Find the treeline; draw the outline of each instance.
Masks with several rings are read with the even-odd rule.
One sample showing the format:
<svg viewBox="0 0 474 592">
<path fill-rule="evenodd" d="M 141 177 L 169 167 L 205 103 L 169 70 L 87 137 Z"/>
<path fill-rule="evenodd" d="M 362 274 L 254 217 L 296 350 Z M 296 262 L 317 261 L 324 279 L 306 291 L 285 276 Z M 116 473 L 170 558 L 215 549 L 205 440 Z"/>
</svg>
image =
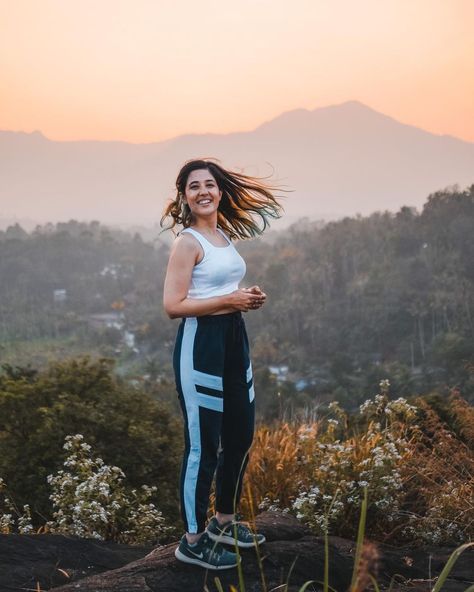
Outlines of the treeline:
<svg viewBox="0 0 474 592">
<path fill-rule="evenodd" d="M 473 400 L 474 320 L 474 184 L 465 190 L 451 189 L 430 194 L 421 212 L 405 206 L 395 213 L 379 212 L 367 217 L 348 218 L 323 225 L 303 219 L 288 229 L 237 245 L 247 263 L 246 284 L 258 283 L 268 295 L 268 303 L 257 313 L 248 312 L 246 319 L 253 346 L 253 361 L 260 394 L 260 413 L 272 418 L 286 409 L 309 405 L 317 398 L 336 398 L 350 408 L 358 404 L 386 377 L 391 381 L 393 396 L 457 387 L 467 399 Z M 169 245 L 160 235 L 154 243 L 143 242 L 139 234 L 132 235 L 106 228 L 95 222 L 88 224 L 73 222 L 38 227 L 31 235 L 14 226 L 0 236 L 0 337 L 4 354 L 13 343 L 45 339 L 74 340 L 85 352 L 114 354 L 102 331 L 90 324 L 90 315 L 120 309 L 127 328 L 135 334 L 138 353 L 130 353 L 127 369 L 135 375 L 171 378 L 171 353 L 177 325 L 163 314 L 161 298 Z M 53 301 L 53 290 L 67 291 L 67 300 L 58 303 Z"/>
<path fill-rule="evenodd" d="M 397 213 L 376 213 L 368 217 L 347 218 L 321 227 L 311 223 L 294 225 L 271 246 L 249 244 L 243 251 L 250 262 L 252 280 L 262 285 L 270 297 L 261 314 L 252 317 L 252 329 L 256 339 L 254 353 L 269 363 L 277 359 L 315 379 L 327 377 L 338 387 L 340 398 L 351 399 L 375 388 L 378 380 L 389 376 L 399 394 L 407 394 L 415 388 L 426 392 L 437 385 L 446 384 L 459 387 L 468 396 L 473 396 L 474 325 L 474 185 L 464 191 L 457 190 L 441 191 L 429 196 L 420 214 L 413 208 L 404 207 Z"/>
<path fill-rule="evenodd" d="M 49 338 L 64 338 L 75 334 L 85 346 L 97 345 L 98 332 L 90 328 L 89 315 L 122 310 L 128 326 L 136 328 L 149 321 L 151 331 L 156 324 L 163 325 L 164 315 L 161 311 L 162 290 L 168 247 L 158 236 L 154 243 L 145 243 L 137 232 L 133 235 L 105 227 L 98 222 L 82 223 L 72 220 L 70 222 L 39 226 L 29 235 L 17 225 L 0 234 L 0 343 Z M 55 302 L 54 294 L 55 290 L 65 290 L 65 301 Z"/>
</svg>

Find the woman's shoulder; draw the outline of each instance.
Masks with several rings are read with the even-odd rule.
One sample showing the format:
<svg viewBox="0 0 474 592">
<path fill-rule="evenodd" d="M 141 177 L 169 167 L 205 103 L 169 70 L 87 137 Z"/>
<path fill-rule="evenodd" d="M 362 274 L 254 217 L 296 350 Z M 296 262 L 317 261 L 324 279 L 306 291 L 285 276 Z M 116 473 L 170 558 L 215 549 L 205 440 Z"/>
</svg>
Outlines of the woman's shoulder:
<svg viewBox="0 0 474 592">
<path fill-rule="evenodd" d="M 200 244 L 196 236 L 191 232 L 184 232 L 185 228 L 179 232 L 174 241 L 173 248 L 179 251 L 195 251 L 199 250 L 199 246 Z"/>
</svg>

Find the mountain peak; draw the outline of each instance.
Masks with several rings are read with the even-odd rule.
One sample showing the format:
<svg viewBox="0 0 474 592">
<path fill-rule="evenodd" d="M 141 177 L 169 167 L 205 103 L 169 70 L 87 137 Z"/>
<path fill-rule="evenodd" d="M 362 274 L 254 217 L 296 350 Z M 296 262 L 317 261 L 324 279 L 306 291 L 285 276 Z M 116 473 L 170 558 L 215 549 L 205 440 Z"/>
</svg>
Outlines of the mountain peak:
<svg viewBox="0 0 474 592">
<path fill-rule="evenodd" d="M 257 127 L 255 131 L 269 131 L 271 130 L 280 132 L 285 129 L 297 132 L 304 130 L 310 131 L 308 127 L 325 120 L 331 121 L 335 118 L 339 121 L 350 120 L 351 123 L 362 120 L 375 119 L 395 122 L 394 119 L 386 115 L 371 108 L 358 100 L 351 100 L 338 104 L 319 107 L 311 110 L 300 108 L 285 112 L 271 120 L 268 121 Z"/>
<path fill-rule="evenodd" d="M 369 110 L 373 111 L 373 109 L 360 101 L 353 99 L 355 100 L 350 100 L 334 105 L 331 106 L 334 107 L 348 107 L 361 108 L 365 110 Z"/>
<path fill-rule="evenodd" d="M 47 139 L 45 135 L 39 130 L 35 130 L 29 134 L 31 138 L 32 137 L 35 138 Z"/>
<path fill-rule="evenodd" d="M 346 113 L 352 115 L 372 115 L 390 119 L 394 119 L 389 116 L 372 108 L 358 100 L 350 100 L 342 103 L 331 105 L 324 107 L 317 108 L 311 111 L 312 113 L 320 111 L 322 112 L 327 111 L 336 111 L 339 113 Z"/>
</svg>

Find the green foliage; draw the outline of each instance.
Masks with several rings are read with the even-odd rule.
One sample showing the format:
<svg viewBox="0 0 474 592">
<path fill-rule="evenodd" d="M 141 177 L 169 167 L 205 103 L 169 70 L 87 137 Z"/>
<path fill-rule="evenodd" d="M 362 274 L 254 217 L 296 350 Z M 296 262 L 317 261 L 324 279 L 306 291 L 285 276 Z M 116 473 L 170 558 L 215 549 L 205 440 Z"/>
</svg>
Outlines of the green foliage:
<svg viewBox="0 0 474 592">
<path fill-rule="evenodd" d="M 152 500 L 169 517 L 177 517 L 177 476 L 182 450 L 181 425 L 167 408 L 142 391 L 128 387 L 112 375 L 113 361 L 105 359 L 94 361 L 86 357 L 51 364 L 47 369 L 36 374 L 10 370 L 0 377 L 0 475 L 9 485 L 10 496 L 16 504 L 33 503 L 34 519 L 37 524 L 51 517 L 47 476 L 57 471 L 64 459 L 63 441 L 68 434 L 81 433 L 107 463 L 120 466 L 127 476 L 127 483 L 136 489 L 144 483 L 158 486 Z"/>
<path fill-rule="evenodd" d="M 161 241 L 154 246 L 124 232 L 106 229 L 97 222 L 86 224 L 72 220 L 68 223 L 48 224 L 20 240 L 14 240 L 7 234 L 5 239 L 0 241 L 0 342 L 5 342 L 43 338 L 65 338 L 73 334 L 79 338 L 87 352 L 89 345 L 100 345 L 102 336 L 96 336 L 96 329 L 90 320 L 90 314 L 110 312 L 116 302 L 125 303 L 130 295 L 140 295 L 134 306 L 127 310 L 127 320 L 131 326 L 138 327 L 153 319 L 163 325 L 166 316 L 162 310 L 161 297 L 168 250 Z M 53 293 L 56 289 L 66 289 L 67 296 L 65 302 L 54 302 Z"/>
<path fill-rule="evenodd" d="M 472 337 L 474 330 L 474 185 L 462 190 L 456 187 L 430 194 L 421 212 L 405 206 L 396 213 L 378 212 L 366 217 L 347 218 L 326 224 L 305 221 L 253 241 L 242 241 L 238 246 L 247 263 L 246 284 L 258 283 L 266 291 L 269 300 L 259 312 L 245 315 L 252 342 L 254 375 L 260 375 L 258 412 L 263 419 L 275 418 L 318 400 L 338 399 L 348 409 L 355 410 L 369 392 L 373 392 L 382 378 L 389 377 L 394 397 L 458 387 L 469 401 L 474 400 L 474 349 Z M 9 363 L 44 367 L 48 356 L 57 359 L 85 352 L 117 358 L 117 373 L 138 380 L 148 381 L 147 389 L 156 391 L 151 382 L 172 382 L 171 358 L 177 323 L 166 318 L 162 306 L 162 289 L 168 255 L 168 246 L 159 239 L 152 244 L 126 233 L 105 228 L 98 223 L 83 224 L 72 220 L 65 224 L 47 225 L 28 235 L 17 228 L 0 240 L 0 355 Z M 121 311 L 124 329 L 106 328 L 91 315 Z M 286 365 L 290 368 L 287 385 L 264 378 L 269 365 Z M 123 329 L 134 333 L 138 352 L 123 344 Z M 54 289 L 67 289 L 66 302 L 53 302 Z M 307 384 L 302 391 L 295 386 L 302 378 Z"/>
<path fill-rule="evenodd" d="M 248 316 L 250 333 L 258 336 L 258 351 L 273 355 L 272 364 L 287 364 L 294 374 L 315 379 L 313 392 L 328 396 L 341 386 L 348 394 L 345 406 L 354 409 L 363 399 L 365 393 L 375 388 L 382 377 L 389 377 L 396 397 L 414 391 L 427 392 L 445 385 L 458 387 L 469 400 L 474 397 L 473 361 L 474 303 L 474 233 L 474 185 L 463 191 L 457 188 L 430 195 L 420 215 L 414 209 L 403 208 L 397 213 L 375 213 L 368 217 L 347 218 L 321 226 L 316 224 L 296 225 L 278 235 L 272 245 L 259 244 L 258 267 L 248 265 L 249 282 L 261 284 L 269 295 L 268 302 L 257 315 Z M 321 371 L 329 371 L 330 384 L 320 385 L 317 379 Z M 252 253 L 253 244 L 240 248 L 245 258 Z"/>
</svg>

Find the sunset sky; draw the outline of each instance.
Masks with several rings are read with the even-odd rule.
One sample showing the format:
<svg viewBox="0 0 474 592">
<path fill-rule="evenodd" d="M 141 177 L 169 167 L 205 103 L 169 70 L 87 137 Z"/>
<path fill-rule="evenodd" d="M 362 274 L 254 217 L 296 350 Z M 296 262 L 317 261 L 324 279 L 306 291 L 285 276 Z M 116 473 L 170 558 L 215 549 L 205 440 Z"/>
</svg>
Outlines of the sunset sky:
<svg viewBox="0 0 474 592">
<path fill-rule="evenodd" d="M 400 121 L 440 134 L 449 134 L 474 143 L 474 0 L 233 0 L 27 0 L 0 0 L 0 129 L 31 132 L 38 129 L 53 140 L 121 140 L 135 142 L 157 141 L 188 133 L 248 131 L 284 112 L 298 108 L 312 109 L 355 99 Z"/>
</svg>

